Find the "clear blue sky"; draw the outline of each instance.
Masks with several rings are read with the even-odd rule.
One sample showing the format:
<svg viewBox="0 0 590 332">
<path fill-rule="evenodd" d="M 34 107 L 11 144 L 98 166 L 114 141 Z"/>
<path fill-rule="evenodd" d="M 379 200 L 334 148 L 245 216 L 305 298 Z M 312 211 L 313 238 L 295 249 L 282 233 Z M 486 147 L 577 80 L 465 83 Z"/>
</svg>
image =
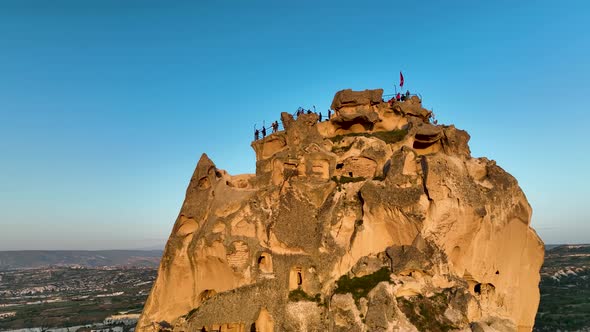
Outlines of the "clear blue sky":
<svg viewBox="0 0 590 332">
<path fill-rule="evenodd" d="M 276 120 L 281 111 L 293 111 L 300 106 L 327 110 L 337 89 L 383 88 L 391 93 L 402 69 L 408 89 L 422 94 L 425 106 L 433 109 L 440 121 L 469 131 L 473 155 L 490 157 L 518 179 L 534 209 L 533 225 L 546 243 L 590 242 L 589 176 L 590 162 L 587 130 L 590 65 L 589 1 L 385 1 L 372 3 L 359 1 L 149 1 L 44 1 L 8 0 L 0 2 L 0 249 L 69 249 L 140 248 L 162 243 L 167 238 L 184 197 L 185 190 L 200 154 L 206 152 L 219 167 L 233 174 L 254 172 L 255 158 L 250 146 L 253 125 Z"/>
</svg>

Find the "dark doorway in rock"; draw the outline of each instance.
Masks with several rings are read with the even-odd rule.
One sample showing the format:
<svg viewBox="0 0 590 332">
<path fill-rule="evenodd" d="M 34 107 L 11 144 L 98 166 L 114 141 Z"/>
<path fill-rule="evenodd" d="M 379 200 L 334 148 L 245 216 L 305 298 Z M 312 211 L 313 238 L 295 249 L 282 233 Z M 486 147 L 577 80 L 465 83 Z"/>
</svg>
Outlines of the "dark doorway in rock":
<svg viewBox="0 0 590 332">
<path fill-rule="evenodd" d="M 477 294 L 481 294 L 481 288 L 482 284 L 480 283 L 479 283 L 475 285 L 474 288 L 474 292 Z"/>
<path fill-rule="evenodd" d="M 302 276 L 301 272 L 297 272 L 297 285 L 300 286 L 302 285 Z"/>
<path fill-rule="evenodd" d="M 273 272 L 272 261 L 272 257 L 269 253 L 263 252 L 265 253 L 261 253 L 257 260 L 258 266 L 259 271 L 263 273 L 271 273 Z"/>
<path fill-rule="evenodd" d="M 479 283 L 474 286 L 474 293 L 479 295 L 486 294 L 493 294 L 495 291 L 495 287 L 493 284 L 489 283 Z"/>
<path fill-rule="evenodd" d="M 256 326 L 255 322 L 254 324 L 253 322 L 250 327 L 250 332 L 255 332 L 257 331 Z"/>
</svg>

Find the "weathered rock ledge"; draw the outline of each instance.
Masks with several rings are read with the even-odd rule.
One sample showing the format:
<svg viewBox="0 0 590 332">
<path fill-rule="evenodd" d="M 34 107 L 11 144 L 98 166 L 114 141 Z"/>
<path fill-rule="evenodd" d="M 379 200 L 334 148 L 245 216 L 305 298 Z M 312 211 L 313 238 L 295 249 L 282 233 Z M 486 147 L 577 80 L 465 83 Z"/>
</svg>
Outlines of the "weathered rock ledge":
<svg viewBox="0 0 590 332">
<path fill-rule="evenodd" d="M 543 244 L 530 225 L 531 209 L 516 180 L 491 160 L 470 157 L 467 133 L 452 126 L 430 124 L 431 112 L 423 108 L 418 97 L 390 104 L 382 101 L 382 90 L 342 91 L 337 93 L 332 104 L 335 113 L 328 121 L 320 122 L 315 114 L 304 114 L 295 119 L 286 112 L 280 116 L 285 129 L 252 143 L 256 156 L 256 174 L 232 176 L 221 170 L 205 155 L 201 157 L 189 184 L 184 202 L 167 244 L 157 278 L 137 327 L 140 331 L 531 331 L 539 300 L 539 270 L 543 261 Z"/>
</svg>

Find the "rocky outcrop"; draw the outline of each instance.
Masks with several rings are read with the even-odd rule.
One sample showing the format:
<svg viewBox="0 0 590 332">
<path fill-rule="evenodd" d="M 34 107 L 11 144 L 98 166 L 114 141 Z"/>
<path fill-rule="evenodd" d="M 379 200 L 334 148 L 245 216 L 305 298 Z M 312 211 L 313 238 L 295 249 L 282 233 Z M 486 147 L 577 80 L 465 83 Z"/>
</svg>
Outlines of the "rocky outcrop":
<svg viewBox="0 0 590 332">
<path fill-rule="evenodd" d="M 539 270 L 543 260 L 543 244 L 530 225 L 531 209 L 516 180 L 491 160 L 470 157 L 467 133 L 452 126 L 430 124 L 431 112 L 423 108 L 417 96 L 402 102 L 385 103 L 381 101 L 382 90 L 351 91 L 343 89 L 333 100 L 334 115 L 328 121 L 320 122 L 315 114 L 303 114 L 296 119 L 284 112 L 281 117 L 285 129 L 252 143 L 256 156 L 256 174 L 233 176 L 218 168 L 206 155 L 202 156 L 188 186 L 186 197 L 167 244 L 157 278 L 137 327 L 140 331 L 531 331 L 539 299 Z"/>
</svg>

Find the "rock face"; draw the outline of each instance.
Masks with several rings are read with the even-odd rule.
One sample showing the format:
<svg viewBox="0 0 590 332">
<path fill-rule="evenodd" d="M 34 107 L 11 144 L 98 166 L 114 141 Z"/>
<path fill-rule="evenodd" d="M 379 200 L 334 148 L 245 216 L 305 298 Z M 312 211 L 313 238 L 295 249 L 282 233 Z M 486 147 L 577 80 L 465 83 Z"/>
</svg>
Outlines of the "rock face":
<svg viewBox="0 0 590 332">
<path fill-rule="evenodd" d="M 539 300 L 539 272 L 544 256 L 543 244 L 530 225 L 531 209 L 516 180 L 491 160 L 470 157 L 467 133 L 454 127 L 430 124 L 430 111 L 423 108 L 417 96 L 402 102 L 385 103 L 381 101 L 382 90 L 351 91 L 344 90 L 337 93 L 333 103 L 335 114 L 327 121 L 319 123 L 316 114 L 304 114 L 295 119 L 287 113 L 281 114 L 284 130 L 252 143 L 256 156 L 256 174 L 232 176 L 217 168 L 206 155 L 202 156 L 188 186 L 186 197 L 167 244 L 157 278 L 136 328 L 141 331 L 531 331 Z"/>
</svg>

